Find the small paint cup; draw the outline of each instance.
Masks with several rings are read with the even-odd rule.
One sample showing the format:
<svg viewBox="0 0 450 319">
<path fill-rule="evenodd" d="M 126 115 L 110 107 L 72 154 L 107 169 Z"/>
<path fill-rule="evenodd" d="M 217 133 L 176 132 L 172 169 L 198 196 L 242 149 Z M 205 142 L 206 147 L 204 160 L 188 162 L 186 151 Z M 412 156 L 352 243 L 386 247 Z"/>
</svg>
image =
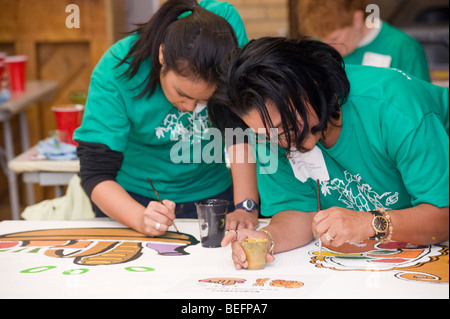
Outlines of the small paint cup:
<svg viewBox="0 0 450 319">
<path fill-rule="evenodd" d="M 72 140 L 73 134 L 76 129 L 81 125 L 83 114 L 84 106 L 79 104 L 69 104 L 65 105 L 58 105 L 51 108 L 55 115 L 58 129 L 60 133 L 60 142 L 76 145 L 78 144 Z"/>
<path fill-rule="evenodd" d="M 18 56 L 7 56 L 4 61 L 8 74 L 9 81 L 11 92 L 16 93 L 21 93 L 25 92 L 26 74 L 26 68 L 27 56 L 22 55 Z"/>
<path fill-rule="evenodd" d="M 251 270 L 255 270 L 264 269 L 266 263 L 267 243 L 267 239 L 259 238 L 247 238 L 241 243 L 247 258 L 248 265 L 247 269 Z"/>
<path fill-rule="evenodd" d="M 220 199 L 209 199 L 201 201 L 195 203 L 197 211 L 200 231 L 200 238 L 202 246 L 209 248 L 221 247 L 221 242 L 224 236 L 225 232 L 226 217 L 228 210 L 229 201 Z"/>
</svg>

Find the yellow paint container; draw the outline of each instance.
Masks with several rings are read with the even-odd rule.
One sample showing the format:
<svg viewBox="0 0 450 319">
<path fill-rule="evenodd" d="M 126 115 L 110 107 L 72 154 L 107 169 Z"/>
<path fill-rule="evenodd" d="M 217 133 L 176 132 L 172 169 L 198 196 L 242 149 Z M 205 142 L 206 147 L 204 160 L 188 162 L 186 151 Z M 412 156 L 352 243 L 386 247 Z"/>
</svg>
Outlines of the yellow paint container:
<svg viewBox="0 0 450 319">
<path fill-rule="evenodd" d="M 267 251 L 267 239 L 259 238 L 249 238 L 242 241 L 242 245 L 245 252 L 248 263 L 247 269 L 253 270 L 264 269 L 266 261 L 265 259 Z"/>
</svg>

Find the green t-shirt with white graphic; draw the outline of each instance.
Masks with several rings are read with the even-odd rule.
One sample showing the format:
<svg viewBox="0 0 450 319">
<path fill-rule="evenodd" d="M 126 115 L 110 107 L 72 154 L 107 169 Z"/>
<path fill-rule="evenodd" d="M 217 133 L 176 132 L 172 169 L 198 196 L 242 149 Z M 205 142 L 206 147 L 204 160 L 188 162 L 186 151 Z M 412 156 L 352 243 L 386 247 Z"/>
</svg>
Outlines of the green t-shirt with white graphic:
<svg viewBox="0 0 450 319">
<path fill-rule="evenodd" d="M 257 144 L 256 151 L 258 178 L 258 187 L 261 199 L 261 211 L 264 216 L 271 216 L 281 211 L 292 210 L 311 212 L 317 210 L 316 176 L 320 176 L 321 186 L 321 208 L 325 209 L 335 206 L 347 208 L 357 211 L 368 211 L 378 207 L 389 209 L 402 209 L 426 203 L 441 207 L 449 206 L 449 140 L 448 136 L 449 114 L 449 90 L 411 77 L 397 70 L 351 65 L 346 65 L 347 74 L 351 84 L 351 89 L 347 102 L 342 105 L 343 127 L 337 143 L 328 150 L 319 142 L 314 154 L 299 164 L 304 171 L 299 173 L 300 179 L 295 176 L 294 166 L 284 155 L 284 150 L 279 148 L 269 156 L 265 144 Z M 321 167 L 317 153 L 322 154 L 324 163 Z M 266 175 L 268 167 L 276 173 Z M 277 170 L 272 169 L 278 164 Z"/>
<path fill-rule="evenodd" d="M 206 106 L 198 106 L 194 112 L 181 112 L 168 101 L 159 85 L 151 97 L 136 98 L 142 91 L 146 84 L 151 68 L 151 59 L 144 61 L 136 75 L 132 79 L 119 76 L 127 70 L 127 64 L 116 67 L 119 62 L 128 52 L 139 36 L 135 34 L 118 41 L 106 52 L 93 71 L 84 116 L 81 127 L 75 131 L 74 139 L 86 142 L 106 144 L 111 150 L 123 153 L 124 158 L 116 179 L 118 183 L 128 191 L 151 198 L 155 197 L 147 181 L 147 177 L 151 179 L 161 197 L 173 200 L 178 203 L 194 201 L 216 195 L 228 189 L 232 183 L 229 170 L 226 166 L 223 153 L 223 144 L 209 144 L 213 137 L 208 132 L 209 122 Z M 225 2 L 207 0 L 199 2 L 201 6 L 223 17 L 232 25 L 241 46 L 248 42 L 243 22 L 234 7 Z M 209 157 L 203 156 L 208 151 Z"/>
<path fill-rule="evenodd" d="M 430 82 L 430 77 L 427 59 L 423 48 L 420 43 L 413 38 L 402 31 L 392 26 L 385 22 L 382 22 L 380 31 L 376 38 L 368 44 L 358 48 L 350 54 L 344 57 L 345 64 L 369 65 L 373 66 L 394 68 L 399 69 L 423 80 Z"/>
</svg>

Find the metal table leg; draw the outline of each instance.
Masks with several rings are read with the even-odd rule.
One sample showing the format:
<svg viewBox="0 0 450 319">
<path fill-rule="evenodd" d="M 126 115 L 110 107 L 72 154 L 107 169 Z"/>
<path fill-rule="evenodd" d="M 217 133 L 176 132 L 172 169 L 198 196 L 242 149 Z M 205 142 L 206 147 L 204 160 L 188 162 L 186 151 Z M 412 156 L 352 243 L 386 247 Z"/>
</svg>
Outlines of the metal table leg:
<svg viewBox="0 0 450 319">
<path fill-rule="evenodd" d="M 29 133 L 27 118 L 26 112 L 25 110 L 19 113 L 19 122 L 21 134 L 21 142 L 22 152 L 26 151 L 30 148 Z M 28 205 L 31 205 L 35 203 L 34 188 L 35 187 L 31 184 L 27 183 L 25 185 L 27 201 Z"/>
<path fill-rule="evenodd" d="M 17 176 L 11 169 L 5 168 L 5 173 L 8 181 L 10 204 L 11 208 L 12 218 L 16 220 L 20 219 L 19 211 L 20 209 L 19 196 L 18 187 Z M 12 132 L 10 121 L 8 120 L 3 122 L 3 128 L 5 148 L 5 152 L 6 162 L 11 161 L 14 157 L 14 148 Z"/>
</svg>

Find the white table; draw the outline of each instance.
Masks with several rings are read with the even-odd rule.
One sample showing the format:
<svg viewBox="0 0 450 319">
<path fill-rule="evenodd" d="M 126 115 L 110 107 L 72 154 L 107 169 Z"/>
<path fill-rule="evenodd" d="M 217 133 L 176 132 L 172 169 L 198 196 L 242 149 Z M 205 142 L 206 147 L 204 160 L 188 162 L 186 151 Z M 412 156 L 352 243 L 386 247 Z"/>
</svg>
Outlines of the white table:
<svg viewBox="0 0 450 319">
<path fill-rule="evenodd" d="M 35 160 L 35 155 L 38 154 L 38 146 L 36 145 L 8 162 L 8 168 L 17 174 L 22 174 L 23 180 L 26 184 L 37 183 L 43 186 L 55 186 L 55 195 L 58 197 L 63 195 L 63 186 L 68 184 L 73 175 L 79 172 L 80 169 L 79 160 L 62 161 L 50 160 Z M 35 203 L 33 193 L 28 198 L 28 205 L 31 205 Z"/>
<path fill-rule="evenodd" d="M 0 163 L 2 168 L 7 176 L 8 182 L 11 210 L 13 219 L 19 219 L 19 199 L 17 179 L 16 173 L 6 167 L 6 164 L 14 158 L 14 150 L 13 135 L 10 120 L 18 114 L 21 136 L 20 135 L 22 153 L 30 148 L 29 135 L 26 113 L 26 109 L 33 105 L 50 99 L 57 88 L 57 83 L 46 81 L 34 81 L 26 83 L 26 89 L 24 93 L 18 94 L 12 94 L 11 99 L 0 104 L 0 120 L 3 124 L 4 144 L 4 148 L 0 147 Z M 33 192 L 30 184 L 26 189 L 28 198 Z"/>
<path fill-rule="evenodd" d="M 83 221 L 0 221 L 0 298 L 119 298 L 180 299 L 185 306 L 196 304 L 191 299 L 231 299 L 253 304 L 263 299 L 352 298 L 381 298 L 385 299 L 408 298 L 449 298 L 448 275 L 448 243 L 441 246 L 386 248 L 354 247 L 354 252 L 338 253 L 324 249 L 323 258 L 318 258 L 317 241 L 303 247 L 276 255 L 276 261 L 269 264 L 262 270 L 235 270 L 231 257 L 231 248 L 203 248 L 199 242 L 199 228 L 196 220 L 177 219 L 176 224 L 182 235 L 170 232 L 165 238 L 150 238 L 125 228 L 114 220 L 97 220 Z M 268 222 L 261 220 L 260 227 Z"/>
</svg>

